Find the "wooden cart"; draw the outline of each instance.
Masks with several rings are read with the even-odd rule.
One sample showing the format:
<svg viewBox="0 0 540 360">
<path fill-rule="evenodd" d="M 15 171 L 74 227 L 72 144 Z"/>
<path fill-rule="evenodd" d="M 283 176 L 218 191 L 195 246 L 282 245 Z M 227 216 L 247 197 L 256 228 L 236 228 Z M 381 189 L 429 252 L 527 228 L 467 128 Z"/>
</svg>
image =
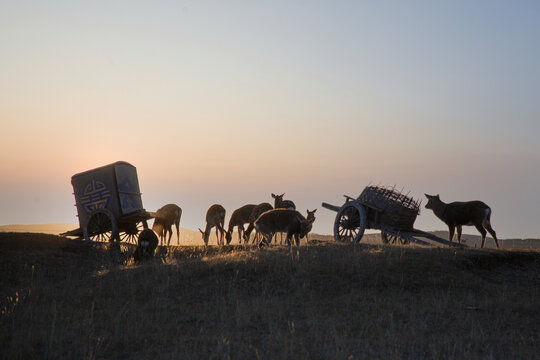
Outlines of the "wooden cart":
<svg viewBox="0 0 540 360">
<path fill-rule="evenodd" d="M 119 161 L 108 165 L 73 175 L 71 181 L 73 187 L 80 228 L 61 234 L 67 236 L 71 236 L 96 241 L 125 241 L 135 243 L 139 232 L 144 228 L 148 228 L 147 220 L 153 218 L 143 207 L 136 169 L 133 165 L 123 161 Z"/>
<path fill-rule="evenodd" d="M 449 246 L 462 247 L 466 245 L 454 243 L 431 234 L 414 228 L 414 222 L 420 211 L 420 202 L 408 196 L 401 193 L 394 188 L 374 186 L 367 186 L 357 199 L 344 194 L 346 201 L 341 207 L 322 202 L 322 206 L 337 213 L 334 225 L 334 237 L 335 241 L 356 243 L 360 242 L 366 229 L 373 229 L 380 230 L 383 243 L 402 244 L 415 243 L 425 245 L 433 245 L 429 242 L 418 238 L 423 238 Z"/>
</svg>

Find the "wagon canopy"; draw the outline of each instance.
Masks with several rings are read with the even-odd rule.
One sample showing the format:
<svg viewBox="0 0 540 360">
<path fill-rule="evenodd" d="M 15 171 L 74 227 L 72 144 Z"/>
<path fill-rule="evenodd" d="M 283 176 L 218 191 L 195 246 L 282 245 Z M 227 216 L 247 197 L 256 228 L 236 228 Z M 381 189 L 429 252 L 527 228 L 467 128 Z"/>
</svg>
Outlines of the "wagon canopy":
<svg viewBox="0 0 540 360">
<path fill-rule="evenodd" d="M 123 161 L 119 161 L 111 164 L 76 174 L 72 176 L 71 181 L 73 187 L 79 221 L 81 227 L 86 223 L 91 213 L 97 209 L 109 209 L 116 219 L 129 214 L 137 212 L 144 211 L 141 197 L 136 168 L 132 165 Z"/>
</svg>

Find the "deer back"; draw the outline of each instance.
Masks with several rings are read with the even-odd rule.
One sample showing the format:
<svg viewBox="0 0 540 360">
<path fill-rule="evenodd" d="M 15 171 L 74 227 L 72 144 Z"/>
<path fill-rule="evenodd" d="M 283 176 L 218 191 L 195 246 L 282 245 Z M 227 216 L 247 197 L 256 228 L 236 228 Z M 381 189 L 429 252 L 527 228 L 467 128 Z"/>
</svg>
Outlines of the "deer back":
<svg viewBox="0 0 540 360">
<path fill-rule="evenodd" d="M 247 204 L 235 210 L 232 214 L 229 223 L 229 228 L 239 225 L 242 225 L 249 222 L 250 217 L 253 210 L 257 205 L 253 204 Z"/>
<path fill-rule="evenodd" d="M 155 219 L 154 223 L 159 223 L 165 226 L 170 226 L 174 224 L 179 223 L 182 212 L 182 209 L 178 205 L 174 204 L 167 204 L 162 207 L 156 211 L 155 215 Z"/>
<path fill-rule="evenodd" d="M 255 226 L 259 232 L 268 234 L 269 233 L 281 232 L 294 233 L 300 233 L 302 229 L 302 223 L 309 223 L 300 213 L 295 210 L 283 209 L 274 209 L 261 214 L 255 222 Z"/>
<path fill-rule="evenodd" d="M 213 204 L 208 210 L 206 214 L 206 219 L 207 225 L 215 226 L 219 224 L 223 224 L 224 222 L 226 211 L 224 207 L 218 204 Z"/>
<path fill-rule="evenodd" d="M 254 207 L 249 217 L 249 222 L 252 223 L 263 213 L 265 212 L 273 209 L 272 205 L 269 203 L 265 202 L 259 204 Z"/>
</svg>

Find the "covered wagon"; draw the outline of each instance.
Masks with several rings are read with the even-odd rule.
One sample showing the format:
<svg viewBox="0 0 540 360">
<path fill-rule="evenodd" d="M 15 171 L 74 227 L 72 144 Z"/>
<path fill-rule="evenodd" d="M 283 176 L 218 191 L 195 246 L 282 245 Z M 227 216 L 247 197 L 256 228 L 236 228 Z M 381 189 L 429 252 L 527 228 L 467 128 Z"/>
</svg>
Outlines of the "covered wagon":
<svg viewBox="0 0 540 360">
<path fill-rule="evenodd" d="M 71 181 L 73 188 L 79 223 L 79 228 L 62 234 L 68 236 L 74 236 L 88 240 L 101 241 L 123 240 L 134 242 L 139 232 L 148 226 L 146 221 L 153 217 L 143 208 L 136 167 L 124 161 L 119 161 L 114 163 L 72 175 Z"/>
</svg>

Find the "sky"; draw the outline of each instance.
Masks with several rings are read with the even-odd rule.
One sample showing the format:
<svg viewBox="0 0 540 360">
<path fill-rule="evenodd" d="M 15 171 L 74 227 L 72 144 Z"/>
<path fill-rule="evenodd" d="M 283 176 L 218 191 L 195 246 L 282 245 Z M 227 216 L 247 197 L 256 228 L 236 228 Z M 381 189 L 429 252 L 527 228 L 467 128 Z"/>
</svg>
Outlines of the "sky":
<svg viewBox="0 0 540 360">
<path fill-rule="evenodd" d="M 181 226 L 193 229 L 204 226 L 205 209 L 216 202 L 225 206 L 228 215 L 246 203 L 272 202 L 271 193 L 285 193 L 301 212 L 318 208 L 313 232 L 331 234 L 336 213 L 320 207 L 323 201 L 341 206 L 344 194 L 357 197 L 368 184 L 395 186 L 426 204 L 424 193 L 439 194 L 444 202 L 480 199 L 492 207 L 492 224 L 500 238 L 540 237 L 540 141 L 540 3 L 536 1 L 258 1 L 0 1 L 0 224 L 78 223 L 70 178 L 77 173 L 121 160 L 136 165 L 145 210 L 153 211 L 167 203 L 177 203 L 183 210 Z M 423 208 L 414 225 L 423 230 L 446 229 L 431 211 Z M 477 233 L 473 227 L 466 227 L 464 233 Z"/>
</svg>

